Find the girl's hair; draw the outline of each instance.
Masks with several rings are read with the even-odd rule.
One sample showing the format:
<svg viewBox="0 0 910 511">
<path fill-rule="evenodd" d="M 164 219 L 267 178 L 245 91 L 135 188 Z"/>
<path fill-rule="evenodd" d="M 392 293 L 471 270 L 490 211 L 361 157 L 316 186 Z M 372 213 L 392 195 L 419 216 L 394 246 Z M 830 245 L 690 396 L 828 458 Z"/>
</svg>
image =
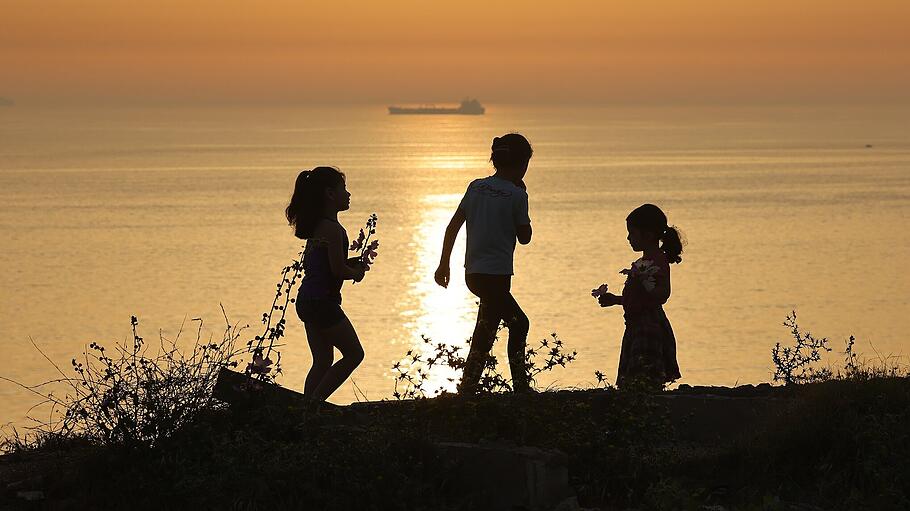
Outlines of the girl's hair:
<svg viewBox="0 0 910 511">
<path fill-rule="evenodd" d="M 533 152 L 531 145 L 525 137 L 517 133 L 510 133 L 499 137 L 495 137 L 492 144 L 490 160 L 495 168 L 499 170 L 526 166 L 532 156 Z"/>
<path fill-rule="evenodd" d="M 345 175 L 337 168 L 325 166 L 321 166 L 310 170 L 301 171 L 297 178 L 293 194 L 285 212 L 288 222 L 294 229 L 295 236 L 302 239 L 306 239 L 310 237 L 323 212 L 325 200 L 325 190 L 336 186 L 345 180 Z"/>
<path fill-rule="evenodd" d="M 666 214 L 657 206 L 652 204 L 644 204 L 631 212 L 626 219 L 627 223 L 644 232 L 654 233 L 661 242 L 660 248 L 665 254 L 670 263 L 680 263 L 682 260 L 680 256 L 683 251 L 683 246 L 678 229 L 674 226 L 668 226 Z"/>
</svg>

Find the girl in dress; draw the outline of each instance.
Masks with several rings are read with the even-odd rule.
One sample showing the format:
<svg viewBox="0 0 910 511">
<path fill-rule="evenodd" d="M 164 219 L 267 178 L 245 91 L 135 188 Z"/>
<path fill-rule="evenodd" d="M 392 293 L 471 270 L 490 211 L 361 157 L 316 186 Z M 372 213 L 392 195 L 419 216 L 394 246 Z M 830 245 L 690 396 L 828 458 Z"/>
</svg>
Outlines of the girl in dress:
<svg viewBox="0 0 910 511">
<path fill-rule="evenodd" d="M 622 304 L 626 328 L 622 341 L 618 373 L 616 383 L 621 388 L 636 383 L 656 390 L 681 377 L 676 357 L 676 341 L 670 324 L 662 307 L 671 295 L 670 264 L 681 262 L 682 244 L 676 227 L 668 226 L 666 216 L 656 205 L 644 204 L 630 213 L 626 219 L 629 243 L 634 251 L 642 253 L 642 257 L 635 261 L 629 269 L 622 271 L 627 277 L 621 296 L 605 292 L 598 299 L 602 308 Z"/>
<path fill-rule="evenodd" d="M 357 259 L 348 259 L 348 238 L 345 230 L 338 220 L 338 212 L 350 209 L 350 194 L 346 189 L 344 174 L 334 167 L 317 167 L 312 170 L 305 170 L 298 175 L 294 191 L 286 212 L 287 220 L 294 229 L 295 237 L 307 240 L 303 262 L 304 274 L 296 300 L 296 310 L 305 327 L 309 345 L 314 363 L 305 380 L 304 395 L 316 401 L 325 401 L 352 373 L 364 358 L 364 352 L 353 326 L 341 308 L 341 289 L 344 280 L 361 281 L 368 268 Z M 334 362 L 334 347 L 341 352 L 342 358 Z"/>
</svg>

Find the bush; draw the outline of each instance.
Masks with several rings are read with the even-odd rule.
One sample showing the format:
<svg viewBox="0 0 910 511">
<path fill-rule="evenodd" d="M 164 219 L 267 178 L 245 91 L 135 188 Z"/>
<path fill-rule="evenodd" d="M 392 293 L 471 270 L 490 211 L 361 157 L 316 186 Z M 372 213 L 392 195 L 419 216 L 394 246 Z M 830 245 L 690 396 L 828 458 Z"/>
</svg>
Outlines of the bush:
<svg viewBox="0 0 910 511">
<path fill-rule="evenodd" d="M 430 338 L 423 336 L 424 345 L 431 350 L 429 354 L 416 352 L 414 349 L 408 350 L 404 358 L 392 365 L 392 370 L 396 372 L 393 396 L 397 400 L 422 398 L 447 392 L 445 385 L 429 390 L 430 371 L 439 366 L 448 368 L 453 371 L 463 371 L 466 360 L 464 353 L 470 349 L 470 338 L 462 345 L 434 344 Z M 549 338 L 542 339 L 536 348 L 526 347 L 524 367 L 528 381 L 534 386 L 536 377 L 541 373 L 559 367 L 564 367 L 576 359 L 577 351 L 568 353 L 556 333 L 552 333 Z M 478 387 L 478 392 L 486 394 L 512 391 L 510 381 L 498 371 L 498 359 L 488 353 Z M 451 384 L 456 383 L 453 376 L 446 380 Z M 537 358 L 542 355 L 546 357 L 540 364 Z"/>
<path fill-rule="evenodd" d="M 226 327 L 221 340 L 203 339 L 201 319 L 193 319 L 199 323 L 191 349 L 184 349 L 179 346 L 183 325 L 173 340 L 161 335 L 154 351 L 139 333 L 137 317 L 131 317 L 132 339 L 116 343 L 111 349 L 93 341 L 79 359 L 73 358 L 70 363 L 75 376 L 69 376 L 54 363 L 61 378 L 30 388 L 41 395 L 53 410 L 47 422 L 36 421 L 29 439 L 23 439 L 15 430 L 4 444 L 6 451 L 38 446 L 70 438 L 79 438 L 102 444 L 152 447 L 193 421 L 201 413 L 221 406 L 211 395 L 219 370 L 223 367 L 237 367 L 235 343 L 243 330 L 230 324 L 225 314 Z M 49 388 L 54 385 L 65 387 L 63 397 L 56 397 L 53 392 L 41 392 L 34 388 Z"/>
</svg>

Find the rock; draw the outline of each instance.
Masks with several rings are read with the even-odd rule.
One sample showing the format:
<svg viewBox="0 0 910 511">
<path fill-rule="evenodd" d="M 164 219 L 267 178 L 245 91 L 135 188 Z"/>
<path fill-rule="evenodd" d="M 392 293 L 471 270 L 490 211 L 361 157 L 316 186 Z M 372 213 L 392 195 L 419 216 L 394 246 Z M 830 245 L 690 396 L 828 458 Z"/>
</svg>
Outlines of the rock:
<svg viewBox="0 0 910 511">
<path fill-rule="evenodd" d="M 573 496 L 566 499 L 559 503 L 552 511 L 600 511 L 599 508 L 581 508 L 578 502 L 577 497 Z"/>
<path fill-rule="evenodd" d="M 29 491 L 18 491 L 16 495 L 19 498 L 28 501 L 40 501 L 45 499 L 45 495 L 43 491 L 31 490 Z"/>
<path fill-rule="evenodd" d="M 559 450 L 544 450 L 533 447 L 515 447 L 491 444 L 439 443 L 434 446 L 440 456 L 450 467 L 445 473 L 447 490 L 457 499 L 471 508 L 481 508 L 490 511 L 524 509 L 534 511 L 574 511 L 579 507 L 571 507 L 571 491 L 568 484 L 568 456 Z"/>
<path fill-rule="evenodd" d="M 234 406 L 247 407 L 268 405 L 284 407 L 307 407 L 311 402 L 302 394 L 275 384 L 256 380 L 242 373 L 232 371 L 226 368 L 221 368 L 218 375 L 213 391 L 213 397 Z"/>
<path fill-rule="evenodd" d="M 664 405 L 674 426 L 678 438 L 687 441 L 706 442 L 710 443 L 732 439 L 744 435 L 751 435 L 779 413 L 782 408 L 778 399 L 766 397 L 733 397 L 705 394 L 676 394 L 667 393 L 655 396 Z"/>
<path fill-rule="evenodd" d="M 44 475 L 37 475 L 9 483 L 5 488 L 9 491 L 18 490 L 29 490 L 43 487 L 46 483 Z"/>
</svg>

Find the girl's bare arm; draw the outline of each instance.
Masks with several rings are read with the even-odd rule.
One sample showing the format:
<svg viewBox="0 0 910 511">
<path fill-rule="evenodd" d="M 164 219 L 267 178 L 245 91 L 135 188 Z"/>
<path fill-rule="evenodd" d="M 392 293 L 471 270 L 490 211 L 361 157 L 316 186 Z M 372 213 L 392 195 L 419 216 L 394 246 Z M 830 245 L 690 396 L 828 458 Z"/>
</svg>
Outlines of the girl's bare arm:
<svg viewBox="0 0 910 511">
<path fill-rule="evenodd" d="M 345 243 L 345 237 L 342 226 L 336 224 L 330 225 L 323 224 L 316 230 L 327 243 L 328 256 L 330 268 L 334 276 L 343 280 L 359 280 L 363 278 L 364 272 L 363 267 L 352 267 L 347 264 L 347 247 Z"/>
</svg>

